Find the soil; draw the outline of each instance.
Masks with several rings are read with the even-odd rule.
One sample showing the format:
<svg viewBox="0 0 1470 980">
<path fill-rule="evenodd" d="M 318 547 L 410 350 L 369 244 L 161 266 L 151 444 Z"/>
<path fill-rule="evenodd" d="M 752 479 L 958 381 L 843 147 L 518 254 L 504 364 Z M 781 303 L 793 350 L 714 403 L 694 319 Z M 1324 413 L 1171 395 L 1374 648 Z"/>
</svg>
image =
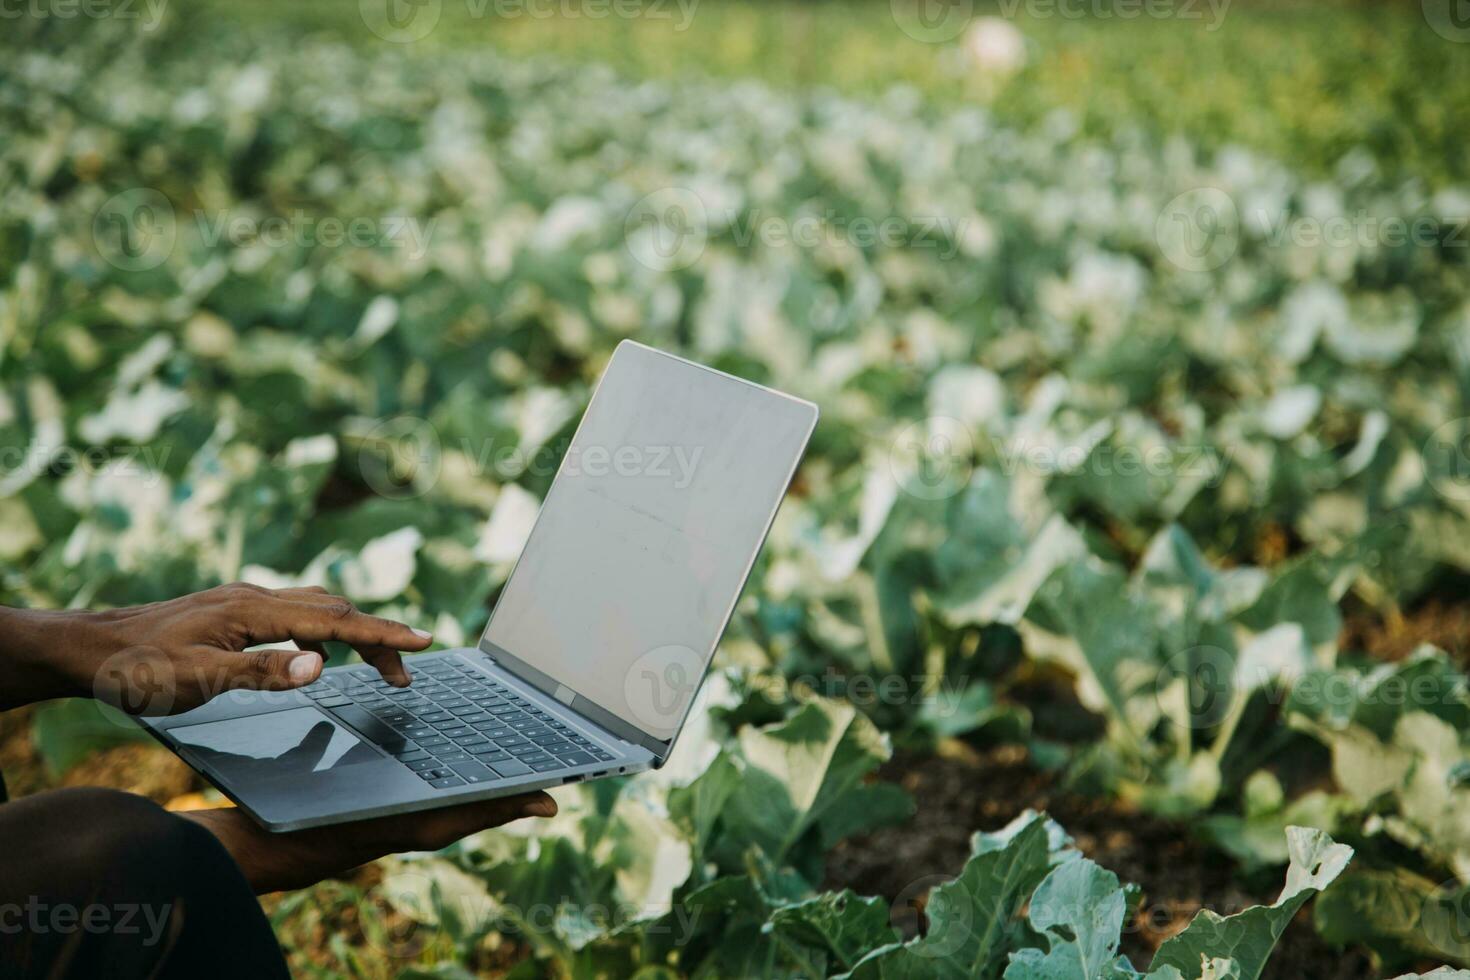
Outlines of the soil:
<svg viewBox="0 0 1470 980">
<path fill-rule="evenodd" d="M 916 798 L 917 811 L 907 823 L 843 842 L 829 855 L 826 885 L 890 899 L 923 900 L 914 889 L 954 875 L 968 858 L 973 830 L 998 830 L 1026 809 L 1045 810 L 1069 832 L 1082 853 L 1144 890 L 1139 912 L 1125 928 L 1122 949 L 1137 966 L 1146 966 L 1161 942 L 1183 929 L 1203 906 L 1227 914 L 1274 901 L 1281 883 L 1255 891 L 1244 886 L 1231 862 L 1195 841 L 1185 825 L 1140 814 L 1115 801 L 1086 798 L 1058 788 L 1057 777 L 1032 767 L 1022 746 L 1005 746 L 973 753 L 925 756 L 897 754 L 878 774 L 903 786 Z M 1366 950 L 1332 950 L 1317 936 L 1309 920 L 1310 905 L 1286 928 L 1262 980 L 1367 980 L 1376 976 Z"/>
<path fill-rule="evenodd" d="M 1422 644 L 1431 644 L 1446 651 L 1455 662 L 1462 665 L 1470 664 L 1470 603 L 1432 596 L 1420 605 L 1401 614 L 1380 615 L 1368 610 L 1349 608 L 1346 612 L 1343 631 L 1339 641 L 1341 650 L 1369 650 L 1375 658 L 1393 661 L 1406 657 Z"/>
</svg>

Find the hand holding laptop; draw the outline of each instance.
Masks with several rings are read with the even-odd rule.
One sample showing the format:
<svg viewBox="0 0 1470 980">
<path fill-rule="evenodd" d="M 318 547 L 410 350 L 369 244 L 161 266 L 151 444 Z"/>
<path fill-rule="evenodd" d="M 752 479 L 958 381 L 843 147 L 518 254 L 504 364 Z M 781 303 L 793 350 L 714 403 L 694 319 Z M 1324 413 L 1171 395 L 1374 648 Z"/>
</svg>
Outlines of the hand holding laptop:
<svg viewBox="0 0 1470 980">
<path fill-rule="evenodd" d="M 401 814 L 345 824 L 279 834 L 267 832 L 240 810 L 233 808 L 184 812 L 181 816 L 199 823 L 218 838 L 240 867 L 252 888 L 259 894 L 307 886 L 386 855 L 408 851 L 436 851 L 474 833 L 526 817 L 552 817 L 558 812 L 556 802 L 543 791 L 464 804 L 427 812 Z"/>
</svg>

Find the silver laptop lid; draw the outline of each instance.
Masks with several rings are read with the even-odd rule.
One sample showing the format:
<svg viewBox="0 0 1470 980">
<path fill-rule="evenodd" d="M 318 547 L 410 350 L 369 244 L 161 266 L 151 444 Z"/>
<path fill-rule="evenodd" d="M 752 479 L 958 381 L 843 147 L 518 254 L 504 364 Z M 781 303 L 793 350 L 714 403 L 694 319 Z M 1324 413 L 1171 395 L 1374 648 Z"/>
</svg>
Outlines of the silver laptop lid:
<svg viewBox="0 0 1470 980">
<path fill-rule="evenodd" d="M 501 664 L 609 730 L 664 757 L 683 723 L 819 415 L 813 404 L 626 340 L 618 346 L 587 408 L 479 644 Z"/>
</svg>

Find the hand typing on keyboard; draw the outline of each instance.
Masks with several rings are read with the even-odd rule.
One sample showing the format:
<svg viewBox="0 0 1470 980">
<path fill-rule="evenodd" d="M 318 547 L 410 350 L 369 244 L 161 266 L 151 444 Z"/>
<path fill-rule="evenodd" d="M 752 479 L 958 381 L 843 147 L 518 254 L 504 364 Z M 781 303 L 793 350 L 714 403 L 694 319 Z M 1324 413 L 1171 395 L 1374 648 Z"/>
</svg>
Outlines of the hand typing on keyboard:
<svg viewBox="0 0 1470 980">
<path fill-rule="evenodd" d="M 613 756 L 594 742 L 501 682 L 489 677 L 457 656 L 430 659 L 423 667 L 414 667 L 412 687 L 399 689 L 388 684 L 369 667 L 334 672 L 303 690 L 310 698 L 395 757 L 432 786 L 443 789 L 611 761 Z"/>
<path fill-rule="evenodd" d="M 13 659 L 0 658 L 0 708 L 63 696 L 94 696 L 136 715 L 180 714 L 232 689 L 287 690 L 313 682 L 323 669 L 323 641 L 341 641 L 354 647 L 376 672 L 396 686 L 410 683 L 398 651 L 420 651 L 430 645 L 431 635 L 406 625 L 357 611 L 350 602 L 316 587 L 271 590 L 239 582 L 164 602 L 98 612 L 86 611 L 0 610 L 0 617 Z M 253 646 L 294 640 L 299 649 L 246 650 Z"/>
</svg>

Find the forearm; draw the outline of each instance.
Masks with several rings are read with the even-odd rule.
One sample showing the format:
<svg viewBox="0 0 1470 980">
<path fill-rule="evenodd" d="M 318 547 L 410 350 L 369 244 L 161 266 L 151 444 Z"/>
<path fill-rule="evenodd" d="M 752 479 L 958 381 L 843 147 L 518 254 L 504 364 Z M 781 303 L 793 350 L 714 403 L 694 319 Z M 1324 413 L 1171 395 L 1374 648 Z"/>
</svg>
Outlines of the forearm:
<svg viewBox="0 0 1470 980">
<path fill-rule="evenodd" d="M 25 610 L 0 607 L 0 710 L 54 698 L 90 694 L 89 686 L 77 668 L 98 646 L 101 630 L 94 614 L 76 611 Z"/>
</svg>

